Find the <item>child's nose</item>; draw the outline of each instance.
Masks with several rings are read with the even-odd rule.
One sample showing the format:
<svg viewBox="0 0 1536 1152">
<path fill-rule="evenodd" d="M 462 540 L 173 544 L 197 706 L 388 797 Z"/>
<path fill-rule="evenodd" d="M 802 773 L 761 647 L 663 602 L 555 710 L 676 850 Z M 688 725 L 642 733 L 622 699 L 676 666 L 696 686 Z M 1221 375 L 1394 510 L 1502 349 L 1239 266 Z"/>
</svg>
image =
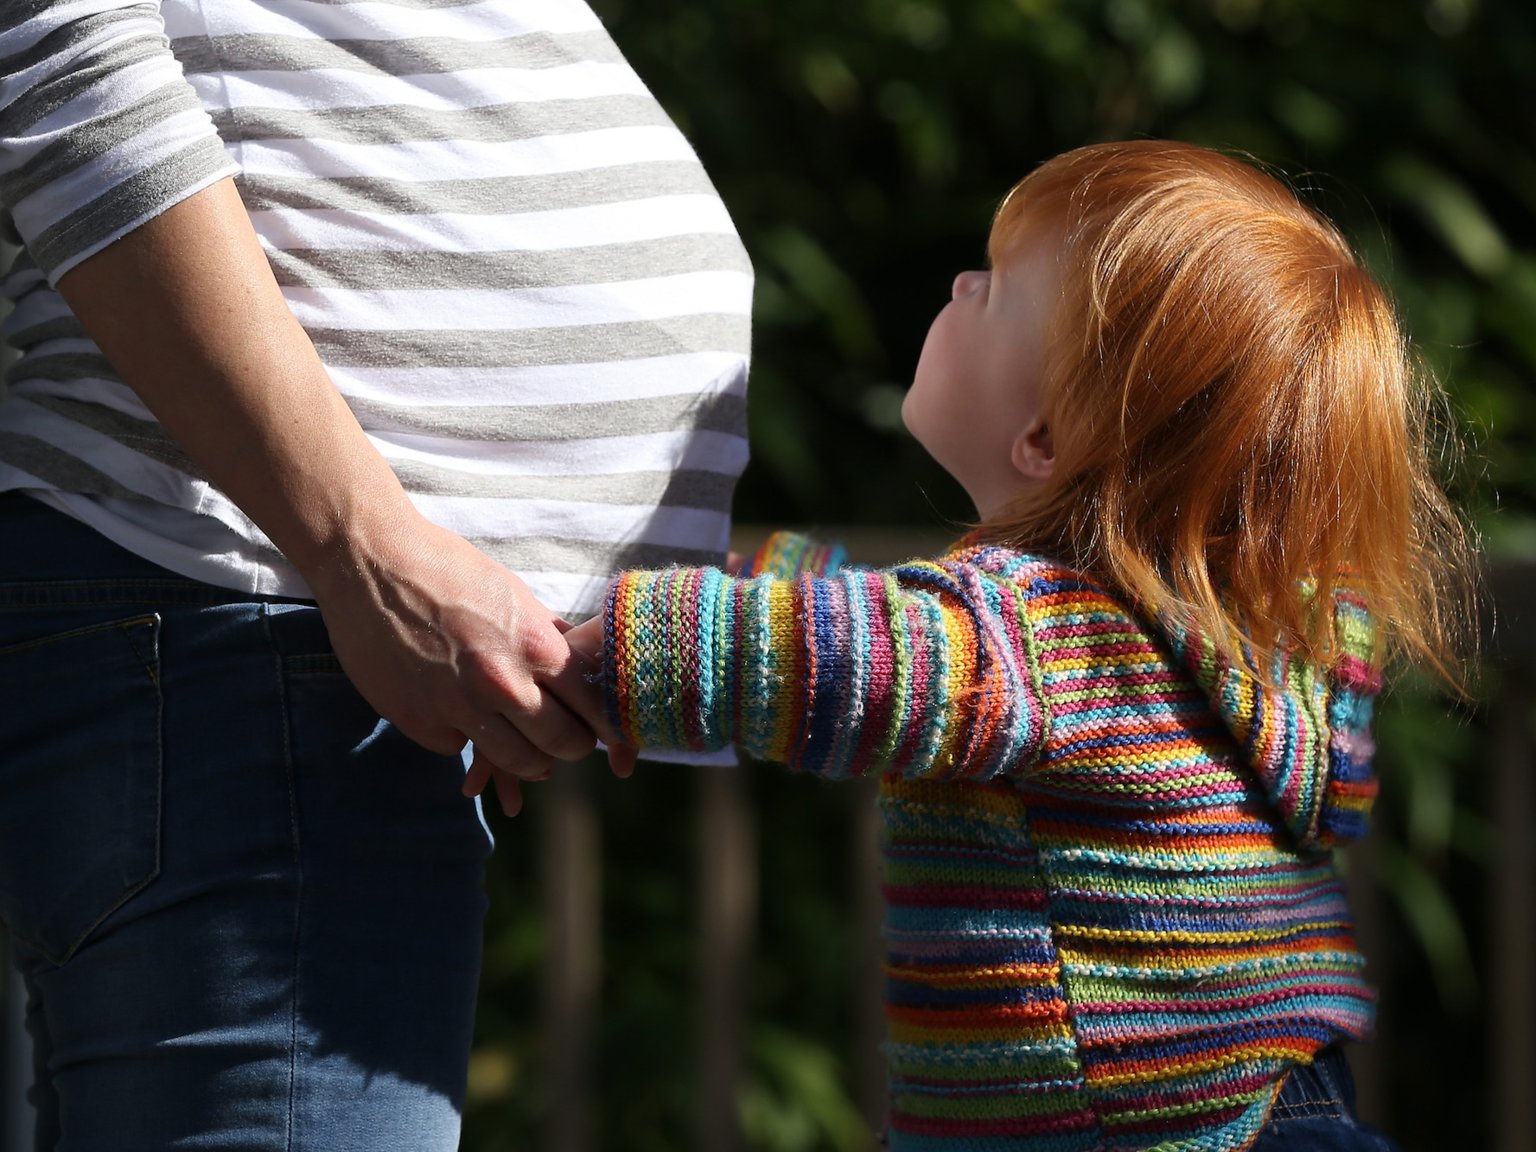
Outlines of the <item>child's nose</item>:
<svg viewBox="0 0 1536 1152">
<path fill-rule="evenodd" d="M 984 271 L 969 270 L 961 272 L 957 275 L 952 285 L 952 299 L 957 299 L 974 291 L 986 274 Z"/>
</svg>

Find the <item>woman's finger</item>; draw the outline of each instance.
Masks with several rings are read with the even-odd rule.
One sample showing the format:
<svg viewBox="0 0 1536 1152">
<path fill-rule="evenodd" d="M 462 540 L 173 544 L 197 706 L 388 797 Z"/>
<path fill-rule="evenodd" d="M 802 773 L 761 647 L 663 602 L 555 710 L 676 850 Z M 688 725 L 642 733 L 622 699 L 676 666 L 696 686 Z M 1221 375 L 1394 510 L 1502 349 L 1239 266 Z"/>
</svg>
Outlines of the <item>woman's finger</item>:
<svg viewBox="0 0 1536 1152">
<path fill-rule="evenodd" d="M 521 787 L 522 781 L 516 776 L 498 770 L 494 775 L 495 785 L 499 804 L 504 814 L 510 818 L 516 817 L 522 809 L 523 799 Z"/>
<path fill-rule="evenodd" d="M 494 769 L 490 762 L 477 753 L 473 757 L 471 764 L 461 787 L 462 794 L 467 797 L 475 797 L 480 795 L 491 781 Z"/>
<path fill-rule="evenodd" d="M 520 708 L 516 716 L 509 719 L 527 743 L 542 754 L 553 759 L 572 761 L 582 759 L 596 749 L 597 739 L 590 718 L 568 706 L 574 702 L 579 702 L 584 685 L 578 667 L 574 665 L 538 686 L 539 699 L 534 706 Z"/>
</svg>

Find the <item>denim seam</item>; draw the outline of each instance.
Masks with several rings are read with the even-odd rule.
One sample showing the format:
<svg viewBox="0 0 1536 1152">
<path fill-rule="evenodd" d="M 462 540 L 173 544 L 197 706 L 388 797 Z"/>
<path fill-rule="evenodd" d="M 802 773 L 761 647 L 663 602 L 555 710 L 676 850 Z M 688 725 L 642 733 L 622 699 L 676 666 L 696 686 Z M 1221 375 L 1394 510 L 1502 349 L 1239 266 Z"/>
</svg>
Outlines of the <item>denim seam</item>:
<svg viewBox="0 0 1536 1152">
<path fill-rule="evenodd" d="M 1320 1117 L 1340 1117 L 1345 1103 L 1340 1099 L 1328 1098 L 1319 1100 L 1310 1100 L 1294 1104 L 1277 1105 L 1273 1110 L 1271 1118 L 1277 1121 L 1296 1119 L 1308 1119 Z"/>
<path fill-rule="evenodd" d="M 299 1034 L 298 1013 L 304 884 L 296 778 L 288 696 L 283 657 L 272 631 L 270 604 L 262 607 L 263 631 L 271 648 L 282 728 L 283 754 L 288 786 L 295 886 L 292 959 L 290 989 L 290 1052 L 286 1144 L 289 1152 L 294 1148 L 294 1138 L 299 1052 Z"/>
<path fill-rule="evenodd" d="M 127 619 L 86 625 L 62 632 L 58 632 L 8 645 L 0 646 L 0 650 L 7 654 L 13 654 L 75 638 L 116 629 L 128 636 L 128 629 L 150 623 L 159 623 L 158 613 L 147 613 Z M 142 661 L 142 655 L 129 637 L 128 642 Z M 158 683 L 152 674 L 152 681 Z"/>
<path fill-rule="evenodd" d="M 138 620 L 123 622 L 117 625 L 125 639 L 144 668 L 151 682 L 159 692 L 160 684 L 158 669 L 154 661 L 146 657 L 133 636 L 131 628 L 145 619 L 152 619 L 158 628 L 161 622 L 160 616 L 157 612 L 152 617 L 142 618 Z M 157 729 L 162 717 L 157 714 Z M 163 698 L 160 705 L 163 709 Z"/>
<path fill-rule="evenodd" d="M 1353 1111 L 1353 1099 L 1348 1099 L 1352 1094 L 1346 1091 L 1340 1078 L 1336 1073 L 1333 1059 L 1323 1059 L 1316 1062 L 1315 1066 L 1319 1081 L 1330 1095 L 1339 1098 L 1340 1107 L 1347 1112 Z M 1342 1060 L 1342 1054 L 1336 1058 Z M 1345 1069 L 1347 1073 L 1347 1063 Z"/>
<path fill-rule="evenodd" d="M 152 661 L 148 661 L 129 633 L 129 627 L 148 623 L 159 624 L 158 615 L 152 615 L 104 627 L 116 627 L 145 668 L 146 674 L 155 692 L 155 745 L 156 811 L 153 864 L 150 870 L 80 932 L 59 956 L 54 956 L 43 942 L 13 930 L 13 938 L 35 949 L 41 957 L 56 968 L 67 964 L 84 943 L 106 920 L 157 878 L 161 870 L 164 752 L 163 747 L 163 725 L 164 697 L 159 678 Z M 98 626 L 77 630 L 82 633 L 102 630 Z M 24 650 L 31 644 L 18 646 Z"/>
</svg>

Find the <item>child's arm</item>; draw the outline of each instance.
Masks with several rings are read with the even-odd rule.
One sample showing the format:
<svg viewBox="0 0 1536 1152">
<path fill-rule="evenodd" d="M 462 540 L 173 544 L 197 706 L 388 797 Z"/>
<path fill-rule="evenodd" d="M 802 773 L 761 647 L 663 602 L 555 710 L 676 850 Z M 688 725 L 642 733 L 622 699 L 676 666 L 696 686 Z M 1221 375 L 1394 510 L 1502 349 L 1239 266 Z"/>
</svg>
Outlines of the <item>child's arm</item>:
<svg viewBox="0 0 1536 1152">
<path fill-rule="evenodd" d="M 829 574 L 845 564 L 846 556 L 841 547 L 819 543 L 799 533 L 777 532 L 768 537 L 752 555 L 746 556 L 731 553 L 723 571 L 732 576 L 756 576 L 769 575 L 786 578 L 804 574 Z M 593 669 L 601 665 L 604 639 L 603 616 L 595 616 L 566 632 L 565 637 L 573 654 Z M 587 689 L 580 699 L 568 696 L 566 701 L 585 718 L 606 717 L 602 685 L 597 677 L 586 680 Z M 638 758 L 636 748 L 610 739 L 605 747 L 614 774 L 625 779 L 633 773 Z M 489 768 L 480 773 L 471 772 L 465 789 L 466 795 L 478 794 L 491 777 Z M 512 781 L 508 786 L 516 788 L 518 782 Z"/>
<path fill-rule="evenodd" d="M 609 716 L 627 741 L 638 746 L 712 750 L 733 743 L 752 755 L 834 778 L 898 771 L 913 777 L 984 779 L 1032 764 L 1046 735 L 1041 695 L 1019 591 L 1011 582 L 964 562 L 911 563 L 891 570 L 849 568 L 818 574 L 732 577 L 714 568 L 623 573 L 613 584 L 604 613 L 603 676 Z"/>
</svg>

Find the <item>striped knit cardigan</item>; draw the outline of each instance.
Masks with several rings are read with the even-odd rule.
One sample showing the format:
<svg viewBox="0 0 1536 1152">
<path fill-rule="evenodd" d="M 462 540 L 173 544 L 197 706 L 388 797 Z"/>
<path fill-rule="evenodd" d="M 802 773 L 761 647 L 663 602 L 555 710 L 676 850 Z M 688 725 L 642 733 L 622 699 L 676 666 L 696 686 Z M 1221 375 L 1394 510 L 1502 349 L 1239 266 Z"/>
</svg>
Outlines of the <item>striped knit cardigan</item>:
<svg viewBox="0 0 1536 1152">
<path fill-rule="evenodd" d="M 879 776 L 885 869 L 890 1147 L 902 1151 L 1244 1148 L 1258 1133 L 1288 1069 L 1337 1039 L 1364 1035 L 1373 1010 L 1330 846 L 1363 833 L 1374 789 L 1369 723 L 1378 683 L 1363 606 L 1346 595 L 1335 606 L 1341 657 L 1328 672 L 1280 659 L 1270 690 L 1176 631 L 1138 619 L 1103 586 L 1049 561 L 993 546 L 962 546 L 941 560 L 878 570 L 839 567 L 840 555 L 781 535 L 742 578 L 706 568 L 624 573 L 610 588 L 605 617 L 605 685 L 612 718 L 636 746 L 713 749 L 734 743 L 751 755 L 831 778 Z"/>
</svg>

